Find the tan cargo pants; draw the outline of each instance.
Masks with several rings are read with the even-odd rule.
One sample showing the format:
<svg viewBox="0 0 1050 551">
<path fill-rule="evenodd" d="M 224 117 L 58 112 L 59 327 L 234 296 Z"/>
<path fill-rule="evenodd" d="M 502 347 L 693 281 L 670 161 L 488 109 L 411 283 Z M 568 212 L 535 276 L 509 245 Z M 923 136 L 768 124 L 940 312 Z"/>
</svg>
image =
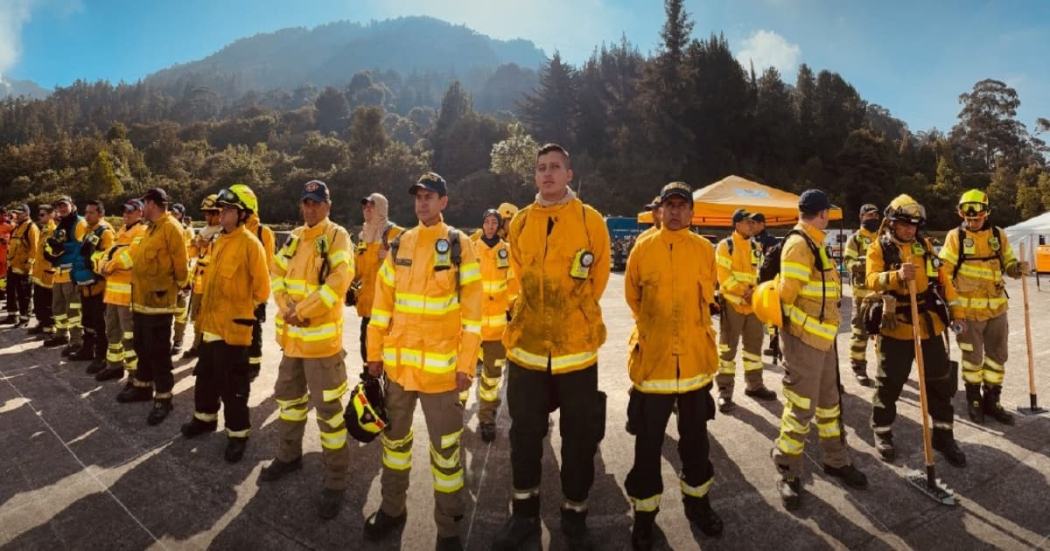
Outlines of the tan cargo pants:
<svg viewBox="0 0 1050 551">
<path fill-rule="evenodd" d="M 483 424 L 494 424 L 496 420 L 496 415 L 501 404 L 499 392 L 503 371 L 506 361 L 506 350 L 501 341 L 484 341 L 482 345 L 483 361 L 483 371 L 478 387 L 479 406 L 478 413 L 479 422 Z"/>
<path fill-rule="evenodd" d="M 134 347 L 133 314 L 130 307 L 111 304 L 105 304 L 105 322 L 108 347 L 106 359 L 109 368 L 118 370 L 125 368 L 130 376 L 134 376 L 137 369 L 138 359 Z"/>
<path fill-rule="evenodd" d="M 457 535 L 456 519 L 462 517 L 465 508 L 463 500 L 464 470 L 461 462 L 460 443 L 463 427 L 463 406 L 455 390 L 432 394 L 406 390 L 395 382 L 389 381 L 386 395 L 386 405 L 390 425 L 381 438 L 384 450 L 381 480 L 382 510 L 390 516 L 400 516 L 405 510 L 412 463 L 413 421 L 417 400 L 422 406 L 429 437 L 430 467 L 433 478 L 435 501 L 434 517 L 437 525 L 439 537 L 449 537 Z"/>
<path fill-rule="evenodd" d="M 716 379 L 720 398 L 732 398 L 736 371 L 736 353 L 739 342 L 743 339 L 743 350 L 742 355 L 746 390 L 756 390 L 764 387 L 762 376 L 763 365 L 761 351 L 764 338 L 764 327 L 755 314 L 741 314 L 727 303 L 721 314 L 719 349 L 720 354 L 719 369 Z"/>
<path fill-rule="evenodd" d="M 302 442 L 309 407 L 313 406 L 320 433 L 324 467 L 324 488 L 345 490 L 349 459 L 349 450 L 346 444 L 347 432 L 343 416 L 344 411 L 341 399 L 347 392 L 348 388 L 344 359 L 345 351 L 326 358 L 296 358 L 284 356 L 279 364 L 277 380 L 275 386 L 275 398 L 280 409 L 278 428 L 279 445 L 277 458 L 283 462 L 292 462 L 302 456 Z"/>
<path fill-rule="evenodd" d="M 61 336 L 68 335 L 70 340 L 70 345 L 77 346 L 81 345 L 83 341 L 83 333 L 80 291 L 75 283 L 71 282 L 54 283 L 52 291 L 52 307 L 55 326 L 55 335 Z"/>
<path fill-rule="evenodd" d="M 1005 372 L 1005 364 L 1008 359 L 1008 340 L 1009 330 L 1008 317 L 1005 311 L 998 316 L 983 322 L 973 321 L 965 321 L 966 330 L 957 336 L 957 342 L 962 352 L 962 371 L 965 384 L 979 385 L 983 382 L 990 386 L 1002 386 Z"/>
<path fill-rule="evenodd" d="M 848 449 L 841 419 L 840 395 L 837 383 L 835 348 L 823 352 L 805 344 L 797 337 L 783 330 L 779 335 L 784 356 L 784 369 L 783 390 L 785 401 L 779 436 L 775 442 L 773 461 L 782 475 L 788 477 L 799 477 L 802 473 L 804 443 L 814 417 L 824 452 L 823 463 L 832 467 L 840 467 L 850 464 Z"/>
</svg>

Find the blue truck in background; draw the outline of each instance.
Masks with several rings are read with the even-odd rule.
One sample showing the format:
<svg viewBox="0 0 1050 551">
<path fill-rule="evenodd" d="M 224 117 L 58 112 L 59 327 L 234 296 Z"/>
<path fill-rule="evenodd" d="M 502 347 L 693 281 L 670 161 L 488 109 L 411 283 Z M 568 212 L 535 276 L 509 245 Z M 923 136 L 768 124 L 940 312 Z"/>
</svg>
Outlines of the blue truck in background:
<svg viewBox="0 0 1050 551">
<path fill-rule="evenodd" d="M 649 225 L 643 225 L 638 222 L 636 217 L 606 217 L 606 223 L 610 236 L 612 267 L 613 271 L 623 271 L 626 267 L 626 262 L 635 238 Z"/>
</svg>

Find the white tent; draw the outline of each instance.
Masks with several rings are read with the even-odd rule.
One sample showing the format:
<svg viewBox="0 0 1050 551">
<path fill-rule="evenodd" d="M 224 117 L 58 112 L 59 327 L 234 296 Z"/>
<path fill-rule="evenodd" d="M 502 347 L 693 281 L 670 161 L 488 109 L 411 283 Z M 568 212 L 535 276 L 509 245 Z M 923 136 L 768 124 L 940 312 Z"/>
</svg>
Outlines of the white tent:
<svg viewBox="0 0 1050 551">
<path fill-rule="evenodd" d="M 1040 237 L 1045 236 L 1050 236 L 1050 212 L 1047 212 L 1004 229 L 1008 239 L 1015 250 L 1019 250 L 1020 244 L 1025 243 L 1027 260 L 1035 267 L 1036 248 L 1040 243 Z"/>
</svg>

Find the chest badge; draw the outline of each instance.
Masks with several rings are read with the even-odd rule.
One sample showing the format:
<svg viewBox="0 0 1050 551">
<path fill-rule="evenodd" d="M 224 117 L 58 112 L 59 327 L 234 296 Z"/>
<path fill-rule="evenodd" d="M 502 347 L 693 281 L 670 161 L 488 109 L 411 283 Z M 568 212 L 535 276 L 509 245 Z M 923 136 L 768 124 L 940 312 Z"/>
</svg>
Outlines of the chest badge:
<svg viewBox="0 0 1050 551">
<path fill-rule="evenodd" d="M 993 237 L 989 239 L 989 246 L 993 252 L 998 252 L 1001 247 L 1000 241 L 999 241 L 998 237 Z"/>
<path fill-rule="evenodd" d="M 913 242 L 911 248 L 911 252 L 913 256 L 921 256 L 925 254 L 925 250 L 922 244 L 918 242 Z"/>
<path fill-rule="evenodd" d="M 503 248 L 497 252 L 497 268 L 504 269 L 509 268 L 509 255 L 507 249 Z"/>
<path fill-rule="evenodd" d="M 968 237 L 963 240 L 963 248 L 964 254 L 971 255 L 975 254 L 975 241 L 971 238 Z"/>
</svg>

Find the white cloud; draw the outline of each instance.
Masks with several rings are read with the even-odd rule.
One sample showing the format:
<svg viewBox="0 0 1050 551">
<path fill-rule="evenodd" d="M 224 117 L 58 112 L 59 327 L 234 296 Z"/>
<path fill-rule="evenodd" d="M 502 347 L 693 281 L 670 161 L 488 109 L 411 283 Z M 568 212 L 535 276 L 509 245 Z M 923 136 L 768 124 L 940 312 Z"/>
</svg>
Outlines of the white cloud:
<svg viewBox="0 0 1050 551">
<path fill-rule="evenodd" d="M 769 67 L 774 67 L 781 73 L 782 77 L 793 74 L 801 57 L 801 47 L 790 42 L 782 36 L 772 31 L 759 30 L 746 39 L 742 41 L 742 47 L 737 54 L 737 59 L 746 69 L 753 61 L 756 72 L 760 73 Z"/>
<path fill-rule="evenodd" d="M 0 4 L 0 77 L 18 62 L 21 51 L 21 34 L 22 28 L 30 19 L 33 7 L 37 4 L 37 0 L 2 0 Z"/>
</svg>

